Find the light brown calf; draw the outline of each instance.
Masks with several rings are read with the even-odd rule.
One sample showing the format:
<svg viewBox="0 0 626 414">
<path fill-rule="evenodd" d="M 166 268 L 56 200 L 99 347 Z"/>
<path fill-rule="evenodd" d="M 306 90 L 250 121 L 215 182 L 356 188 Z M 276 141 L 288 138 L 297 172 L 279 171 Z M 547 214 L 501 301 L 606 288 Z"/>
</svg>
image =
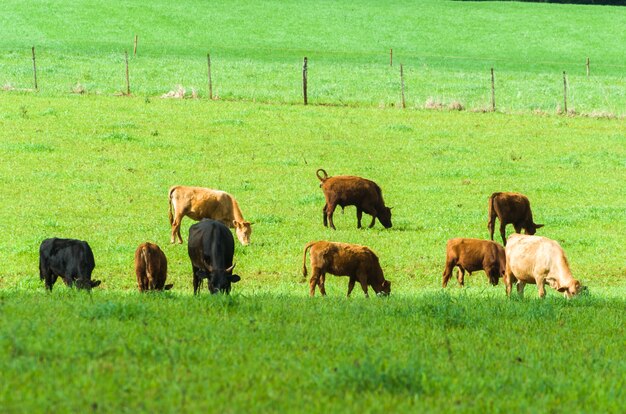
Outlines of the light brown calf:
<svg viewBox="0 0 626 414">
<path fill-rule="evenodd" d="M 252 230 L 250 222 L 244 220 L 242 213 L 237 202 L 233 196 L 223 191 L 199 187 L 175 186 L 169 190 L 169 218 L 171 226 L 171 243 L 175 243 L 177 237 L 179 243 L 183 243 L 180 231 L 182 218 L 186 216 L 198 221 L 204 218 L 210 218 L 221 222 L 230 228 L 235 228 L 237 237 L 242 245 L 249 245 Z"/>
<path fill-rule="evenodd" d="M 505 250 L 502 246 L 492 241 L 467 238 L 455 238 L 448 240 L 446 247 L 446 265 L 443 274 L 442 286 L 445 288 L 452 274 L 453 269 L 456 265 L 458 269 L 457 279 L 460 286 L 464 286 L 464 274 L 466 270 L 470 274 L 475 271 L 484 270 L 487 275 L 490 282 L 494 286 L 498 284 L 499 278 L 504 276 L 506 264 Z"/>
<path fill-rule="evenodd" d="M 310 296 L 314 296 L 316 284 L 322 295 L 326 295 L 325 286 L 325 274 L 329 273 L 339 276 L 350 276 L 347 296 L 349 297 L 358 279 L 366 297 L 368 297 L 368 284 L 379 295 L 388 295 L 391 290 L 391 282 L 385 280 L 378 258 L 370 249 L 364 246 L 344 243 L 338 243 L 325 241 L 309 242 L 304 248 L 303 257 L 303 276 L 307 277 L 306 258 L 307 251 L 310 247 L 310 262 L 312 270 L 312 275 L 310 279 Z"/>
<path fill-rule="evenodd" d="M 173 284 L 165 285 L 167 274 L 167 260 L 165 255 L 158 245 L 147 242 L 138 246 L 135 253 L 134 259 L 138 288 L 140 292 L 151 290 L 168 290 L 172 288 Z"/>
<path fill-rule="evenodd" d="M 537 284 L 539 297 L 543 298 L 545 294 L 545 287 L 546 283 L 569 298 L 585 289 L 578 280 L 573 278 L 564 252 L 560 245 L 555 241 L 544 237 L 527 235 L 514 234 L 509 237 L 509 242 L 506 247 L 506 253 L 507 259 L 506 270 L 504 278 L 507 296 L 510 296 L 513 284 L 517 283 L 518 296 L 523 297 L 524 288 L 527 283 Z"/>
</svg>

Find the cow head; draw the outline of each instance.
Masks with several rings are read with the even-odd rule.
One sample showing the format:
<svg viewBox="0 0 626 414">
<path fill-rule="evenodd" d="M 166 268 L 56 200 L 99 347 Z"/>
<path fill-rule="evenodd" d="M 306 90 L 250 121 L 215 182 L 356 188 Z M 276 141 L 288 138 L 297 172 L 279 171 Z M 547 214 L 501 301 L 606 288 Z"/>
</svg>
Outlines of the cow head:
<svg viewBox="0 0 626 414">
<path fill-rule="evenodd" d="M 241 244 L 245 246 L 249 245 L 251 232 L 252 232 L 251 223 L 247 221 L 241 221 L 233 220 L 233 224 L 236 230 L 236 234 Z"/>
<path fill-rule="evenodd" d="M 381 224 L 386 228 L 390 228 L 392 227 L 391 216 L 391 209 L 393 208 L 383 207 L 383 210 L 380 212 L 378 212 L 377 217 Z"/>
<path fill-rule="evenodd" d="M 77 289 L 81 289 L 90 290 L 95 287 L 99 286 L 102 282 L 99 280 L 92 281 L 92 280 L 84 278 L 79 278 L 74 281 L 74 284 Z"/>
<path fill-rule="evenodd" d="M 571 283 L 567 286 L 561 287 L 557 290 L 560 292 L 564 293 L 565 297 L 570 298 L 580 293 L 581 291 L 586 290 L 586 287 L 583 287 L 579 281 L 574 279 L 573 279 Z"/>
<path fill-rule="evenodd" d="M 211 279 L 210 288 L 212 294 L 219 293 L 223 293 L 227 294 L 230 292 L 232 283 L 235 283 L 241 280 L 240 275 L 232 274 L 235 264 L 224 270 L 213 270 Z"/>
<path fill-rule="evenodd" d="M 544 227 L 544 224 L 540 224 L 532 223 L 532 224 L 524 228 L 524 230 L 525 234 L 530 235 L 534 235 L 536 232 L 536 230 L 542 227 Z"/>
<path fill-rule="evenodd" d="M 381 285 L 381 289 L 378 293 L 377 291 L 377 296 L 387 296 L 390 294 L 391 290 L 391 282 L 387 280 L 383 280 L 382 284 Z"/>
</svg>

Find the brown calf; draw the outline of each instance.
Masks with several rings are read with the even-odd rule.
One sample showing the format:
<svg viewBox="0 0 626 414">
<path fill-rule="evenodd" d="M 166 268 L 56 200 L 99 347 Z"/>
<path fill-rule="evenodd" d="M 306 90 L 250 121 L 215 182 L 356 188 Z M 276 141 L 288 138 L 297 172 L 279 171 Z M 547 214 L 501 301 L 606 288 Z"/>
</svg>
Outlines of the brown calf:
<svg viewBox="0 0 626 414">
<path fill-rule="evenodd" d="M 167 260 L 165 255 L 158 245 L 147 242 L 139 245 L 135 253 L 134 259 L 138 288 L 140 292 L 151 290 L 168 290 L 172 288 L 173 284 L 165 285 L 167 274 Z"/>
<path fill-rule="evenodd" d="M 304 247 L 302 276 L 307 276 L 306 259 L 306 252 L 310 247 L 310 262 L 312 269 L 312 275 L 310 279 L 310 296 L 314 296 L 316 284 L 322 295 L 326 296 L 325 285 L 325 274 L 329 273 L 339 276 L 350 276 L 347 297 L 351 294 L 357 280 L 358 280 L 367 298 L 368 296 L 368 284 L 379 295 L 388 295 L 391 290 L 391 282 L 384 279 L 384 275 L 379 263 L 378 257 L 367 247 L 353 244 L 318 241 L 309 243 Z"/>
<path fill-rule="evenodd" d="M 186 216 L 198 221 L 204 218 L 210 218 L 221 222 L 230 228 L 235 228 L 237 237 L 242 245 L 249 245 L 252 230 L 250 222 L 244 220 L 242 213 L 237 202 L 233 196 L 223 191 L 199 187 L 175 186 L 169 190 L 169 220 L 172 228 L 171 233 L 171 243 L 175 243 L 176 239 L 182 244 L 180 229 L 182 218 Z"/>
<path fill-rule="evenodd" d="M 490 239 L 494 239 L 495 220 L 496 216 L 500 221 L 500 233 L 504 244 L 506 247 L 506 233 L 505 228 L 507 224 L 513 224 L 516 233 L 520 233 L 523 228 L 526 234 L 534 235 L 537 229 L 545 225 L 534 223 L 529 201 L 527 197 L 519 193 L 507 192 L 495 192 L 489 198 L 489 215 L 488 228 L 490 232 Z"/>
<path fill-rule="evenodd" d="M 539 297 L 543 298 L 545 294 L 545 287 L 546 283 L 569 298 L 586 289 L 579 281 L 573 278 L 564 251 L 556 241 L 544 237 L 516 234 L 512 234 L 509 239 L 509 243 L 506 247 L 507 263 L 504 278 L 507 296 L 511 293 L 512 285 L 516 283 L 519 296 L 523 297 L 524 286 L 528 283 L 537 285 Z"/>
<path fill-rule="evenodd" d="M 492 241 L 467 238 L 455 238 L 448 240 L 446 247 L 446 265 L 443 273 L 442 286 L 446 287 L 451 277 L 454 266 L 458 267 L 457 279 L 460 286 L 464 286 L 464 276 L 466 270 L 470 274 L 475 271 L 484 270 L 488 277 L 490 283 L 494 286 L 498 284 L 499 278 L 504 276 L 506 264 L 505 250 L 502 246 Z"/>
<path fill-rule="evenodd" d="M 337 206 L 343 207 L 350 205 L 356 206 L 357 212 L 357 227 L 361 229 L 361 220 L 363 212 L 372 216 L 372 220 L 369 228 L 373 227 L 377 218 L 384 227 L 388 228 L 392 227 L 391 216 L 391 209 L 385 206 L 380 187 L 375 182 L 360 177 L 352 176 L 341 176 L 329 177 L 325 170 L 319 168 L 316 173 L 325 196 L 326 203 L 323 209 L 323 220 L 324 226 L 328 226 L 329 222 L 332 229 L 336 229 L 333 220 L 333 214 Z"/>
</svg>

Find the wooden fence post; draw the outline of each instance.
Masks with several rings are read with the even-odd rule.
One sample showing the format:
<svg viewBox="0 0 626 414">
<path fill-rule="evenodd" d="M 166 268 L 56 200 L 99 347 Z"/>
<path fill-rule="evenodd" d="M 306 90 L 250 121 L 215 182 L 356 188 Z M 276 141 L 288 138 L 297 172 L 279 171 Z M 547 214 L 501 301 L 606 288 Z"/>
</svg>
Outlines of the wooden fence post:
<svg viewBox="0 0 626 414">
<path fill-rule="evenodd" d="M 567 72 L 563 71 L 563 75 L 564 91 L 564 112 L 566 116 L 568 114 L 567 103 L 567 82 L 566 73 Z"/>
<path fill-rule="evenodd" d="M 303 77 L 303 93 L 304 105 L 308 105 L 307 88 L 307 79 L 308 81 L 307 66 L 308 61 L 307 57 L 304 57 L 303 68 L 303 73 L 302 71 Z"/>
<path fill-rule="evenodd" d="M 586 72 L 588 78 L 590 74 L 590 61 L 589 57 L 587 57 L 586 62 Z"/>
<path fill-rule="evenodd" d="M 130 95 L 130 90 L 129 75 L 129 71 L 128 54 L 126 50 L 125 52 L 125 56 L 126 76 L 126 95 Z"/>
<path fill-rule="evenodd" d="M 495 69 L 491 68 L 491 100 L 492 112 L 495 112 L 496 108 L 495 97 L 495 87 L 494 70 Z"/>
<path fill-rule="evenodd" d="M 134 56 L 136 56 L 137 51 L 138 35 L 135 35 L 134 40 Z"/>
<path fill-rule="evenodd" d="M 390 48 L 390 67 L 394 66 L 393 65 L 393 50 L 394 49 Z"/>
<path fill-rule="evenodd" d="M 404 76 L 403 78 L 403 66 L 401 63 L 400 67 L 401 87 L 402 107 L 403 109 L 406 108 L 405 97 Z"/>
<path fill-rule="evenodd" d="M 33 69 L 34 81 L 34 86 L 35 90 L 38 90 L 37 78 L 36 63 L 35 51 L 35 47 L 33 45 L 32 50 Z"/>
<path fill-rule="evenodd" d="M 211 66 L 211 64 L 210 53 L 207 53 L 208 74 L 208 81 L 209 95 L 209 99 L 213 99 L 212 86 Z"/>
</svg>

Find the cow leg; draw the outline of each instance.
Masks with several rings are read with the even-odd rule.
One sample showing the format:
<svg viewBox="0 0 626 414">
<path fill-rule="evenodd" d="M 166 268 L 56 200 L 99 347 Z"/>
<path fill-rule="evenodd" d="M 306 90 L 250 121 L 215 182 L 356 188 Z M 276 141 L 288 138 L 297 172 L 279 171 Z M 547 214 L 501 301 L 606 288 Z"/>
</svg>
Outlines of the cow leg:
<svg viewBox="0 0 626 414">
<path fill-rule="evenodd" d="M 325 285 L 325 273 L 322 273 L 318 279 L 318 285 L 320 292 L 322 296 L 326 296 Z"/>
<path fill-rule="evenodd" d="M 196 295 L 200 286 L 201 280 L 202 280 L 200 276 L 198 275 L 199 269 L 195 267 L 192 266 L 193 272 L 193 281 L 194 295 Z"/>
<path fill-rule="evenodd" d="M 459 265 L 458 267 L 457 280 L 460 286 L 460 287 L 464 287 L 464 281 L 465 269 L 461 266 Z"/>
<path fill-rule="evenodd" d="M 356 211 L 357 219 L 357 228 L 362 228 L 361 221 L 362 220 L 363 210 L 359 207 L 357 207 L 357 213 Z"/>
<path fill-rule="evenodd" d="M 451 277 L 453 269 L 456 264 L 454 260 L 446 261 L 446 265 L 442 276 L 442 288 L 446 288 L 447 284 Z"/>
<path fill-rule="evenodd" d="M 369 298 L 368 291 L 367 277 L 361 278 L 359 278 L 359 281 L 366 297 Z"/>
<path fill-rule="evenodd" d="M 504 280 L 506 288 L 506 293 L 507 297 L 510 297 L 510 294 L 512 289 L 512 285 L 515 283 L 516 279 L 507 262 L 504 278 Z"/>
<path fill-rule="evenodd" d="M 538 294 L 540 298 L 544 298 L 546 294 L 545 289 L 545 281 L 543 278 L 538 280 L 537 281 Z"/>
<path fill-rule="evenodd" d="M 506 226 L 507 225 L 502 222 L 500 224 L 500 231 L 501 237 L 503 241 L 503 245 L 506 246 L 506 229 L 505 231 Z"/>
<path fill-rule="evenodd" d="M 376 212 L 374 211 L 372 215 L 372 220 L 369 226 L 369 228 L 371 228 L 375 225 L 376 217 Z"/>
<path fill-rule="evenodd" d="M 318 285 L 320 276 L 322 273 L 320 268 L 316 267 L 312 269 L 312 275 L 309 282 L 310 288 L 310 289 L 309 293 L 311 297 L 313 297 L 315 293 L 315 287 Z"/>
<path fill-rule="evenodd" d="M 327 206 L 327 217 L 330 227 L 334 230 L 336 230 L 336 228 L 333 221 L 333 215 L 336 208 L 336 206 L 335 204 L 331 204 Z"/>
<path fill-rule="evenodd" d="M 58 276 L 50 271 L 50 273 L 48 273 L 46 278 L 45 281 L 46 288 L 50 291 L 52 290 L 54 284 L 56 283 Z"/>
<path fill-rule="evenodd" d="M 351 276 L 349 282 L 348 287 L 348 291 L 347 296 L 349 297 L 354 287 L 356 282 L 356 278 Z"/>
<path fill-rule="evenodd" d="M 521 234 L 522 228 L 523 227 L 519 224 L 515 224 L 515 222 L 513 225 L 516 233 Z"/>
<path fill-rule="evenodd" d="M 524 290 L 526 283 L 524 282 L 518 281 L 517 287 L 517 291 L 520 298 L 523 298 L 524 294 Z"/>
<path fill-rule="evenodd" d="M 180 212 L 175 212 L 175 214 L 174 219 L 172 223 L 171 236 L 171 244 L 172 244 L 176 243 L 176 239 L 178 239 L 178 243 L 182 245 L 182 238 L 180 233 L 180 229 L 182 221 L 183 216 L 185 215 L 178 213 Z"/>
<path fill-rule="evenodd" d="M 327 227 L 328 225 L 327 208 L 327 204 L 325 204 L 323 208 L 323 221 L 324 227 Z"/>
</svg>

